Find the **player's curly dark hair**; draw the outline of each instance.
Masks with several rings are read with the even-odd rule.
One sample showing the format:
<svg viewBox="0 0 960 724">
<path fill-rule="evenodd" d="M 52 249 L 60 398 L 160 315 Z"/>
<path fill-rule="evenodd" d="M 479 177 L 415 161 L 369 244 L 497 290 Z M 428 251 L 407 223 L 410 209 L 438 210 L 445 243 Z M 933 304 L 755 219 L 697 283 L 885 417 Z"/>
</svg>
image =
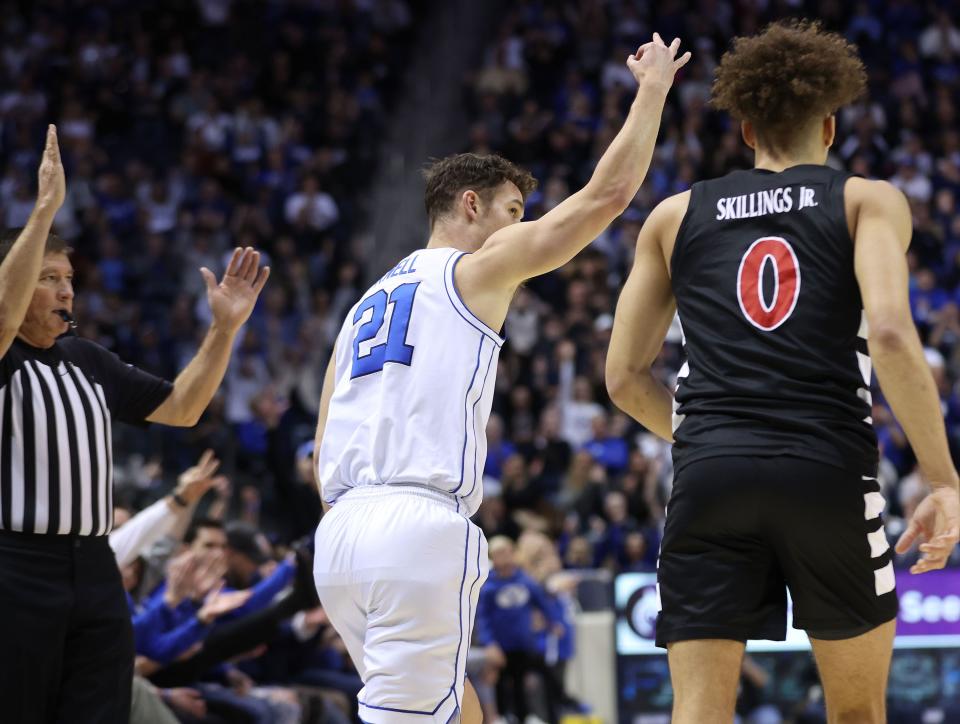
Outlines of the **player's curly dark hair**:
<svg viewBox="0 0 960 724">
<path fill-rule="evenodd" d="M 733 48 L 724 54 L 716 71 L 712 91 L 712 105 L 754 125 L 760 143 L 777 150 L 790 149 L 795 133 L 816 119 L 825 117 L 861 96 L 866 89 L 866 73 L 855 46 L 836 33 L 825 31 L 818 21 L 790 20 L 770 24 L 758 35 L 733 39 Z"/>
<path fill-rule="evenodd" d="M 449 211 L 455 200 L 466 190 L 474 190 L 487 202 L 496 188 L 506 181 L 514 182 L 525 200 L 537 187 L 537 180 L 528 172 L 496 154 L 483 155 L 471 153 L 461 153 L 433 161 L 423 172 L 426 183 L 425 204 L 431 229 L 439 218 Z"/>
</svg>

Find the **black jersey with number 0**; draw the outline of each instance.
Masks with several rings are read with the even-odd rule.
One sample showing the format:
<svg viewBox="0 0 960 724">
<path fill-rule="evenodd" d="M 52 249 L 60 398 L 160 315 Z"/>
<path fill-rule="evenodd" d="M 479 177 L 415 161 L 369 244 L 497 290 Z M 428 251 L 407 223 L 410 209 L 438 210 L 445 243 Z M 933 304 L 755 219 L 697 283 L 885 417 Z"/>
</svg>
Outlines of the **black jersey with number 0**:
<svg viewBox="0 0 960 724">
<path fill-rule="evenodd" d="M 877 463 L 877 440 L 871 424 L 870 365 L 866 342 L 867 330 L 854 269 L 853 243 L 847 227 L 843 193 L 848 174 L 818 165 L 799 165 L 779 173 L 758 169 L 734 172 L 724 177 L 694 184 L 686 214 L 679 229 L 671 263 L 672 284 L 683 329 L 686 362 L 679 373 L 674 418 L 675 437 L 674 458 L 677 469 L 694 460 L 723 455 L 800 456 L 871 474 Z"/>
</svg>

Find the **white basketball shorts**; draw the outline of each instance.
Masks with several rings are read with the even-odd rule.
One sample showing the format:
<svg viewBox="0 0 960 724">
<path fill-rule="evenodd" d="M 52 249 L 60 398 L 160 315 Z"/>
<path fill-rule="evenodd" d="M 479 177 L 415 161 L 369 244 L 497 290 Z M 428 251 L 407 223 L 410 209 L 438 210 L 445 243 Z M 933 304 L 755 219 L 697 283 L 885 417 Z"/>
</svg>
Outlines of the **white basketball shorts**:
<svg viewBox="0 0 960 724">
<path fill-rule="evenodd" d="M 466 663 L 479 592 L 488 575 L 487 542 L 481 530 L 457 512 L 454 498 L 424 487 L 379 485 L 356 488 L 342 495 L 323 518 L 317 530 L 314 573 L 320 600 L 330 621 L 341 636 L 365 685 L 358 695 L 360 719 L 370 724 L 418 724 L 459 722 Z"/>
</svg>

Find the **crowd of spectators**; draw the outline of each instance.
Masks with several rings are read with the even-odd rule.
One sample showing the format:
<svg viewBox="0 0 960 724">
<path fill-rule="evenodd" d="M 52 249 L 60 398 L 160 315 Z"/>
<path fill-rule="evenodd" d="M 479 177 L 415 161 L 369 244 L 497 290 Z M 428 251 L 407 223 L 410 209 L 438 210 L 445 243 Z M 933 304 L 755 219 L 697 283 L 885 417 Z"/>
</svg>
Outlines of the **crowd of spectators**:
<svg viewBox="0 0 960 724">
<path fill-rule="evenodd" d="M 171 380 L 195 350 L 207 322 L 200 266 L 219 271 L 233 246 L 253 246 L 265 251 L 274 272 L 241 341 L 220 394 L 195 429 L 117 429 L 115 469 L 121 522 L 172 488 L 189 484 L 209 447 L 221 461 L 219 475 L 206 475 L 198 517 L 170 525 L 148 555 L 123 566 L 138 633 L 139 670 L 157 682 L 182 721 L 214 719 L 232 705 L 253 721 L 295 721 L 302 703 L 284 686 L 296 682 L 339 692 L 347 709 L 359 685 L 321 612 L 300 599 L 265 655 L 258 636 L 228 626 L 258 614 L 279 616 L 271 596 L 299 577 L 294 543 L 308 537 L 320 516 L 311 481 L 311 444 L 324 364 L 345 311 L 358 299 L 366 270 L 357 253 L 366 196 L 387 109 L 395 102 L 404 57 L 412 53 L 413 29 L 428 0 L 174 0 L 152 5 L 131 0 L 4 2 L 4 42 L 0 52 L 0 220 L 7 228 L 23 224 L 32 206 L 33 175 L 46 122 L 57 122 L 68 177 L 67 198 L 55 229 L 72 245 L 78 275 L 77 332 L 115 350 L 124 359 Z M 614 409 L 606 396 L 602 370 L 618 291 L 645 215 L 663 198 L 699 180 L 753 165 L 736 125 L 708 105 L 712 72 L 730 38 L 792 14 L 816 17 L 857 44 L 869 72 L 869 96 L 838 114 L 838 134 L 828 163 L 872 178 L 888 178 L 909 196 L 915 235 L 910 253 L 912 309 L 939 386 L 951 438 L 960 436 L 960 34 L 947 1 L 514 0 L 463 93 L 473 119 L 463 150 L 500 152 L 538 176 L 541 188 L 529 199 L 525 215 L 537 218 L 583 184 L 624 118 L 635 85 L 623 59 L 657 30 L 666 38 L 682 37 L 694 60 L 681 73 L 664 111 L 661 138 L 646 183 L 624 215 L 571 264 L 520 289 L 506 323 L 493 413 L 488 428 L 485 498 L 477 519 L 503 559 L 492 574 L 490 591 L 519 575 L 529 594 L 515 612 L 499 611 L 495 595 L 484 593 L 477 642 L 483 646 L 473 670 L 489 714 L 519 709 L 517 669 L 540 671 L 547 702 L 576 706 L 562 691 L 562 662 L 570 657 L 570 571 L 653 571 L 672 474 L 670 448 Z M 873 416 L 882 447 L 881 477 L 890 502 L 891 536 L 924 493 L 914 457 L 877 389 Z M 657 364 L 657 371 L 668 385 L 681 365 L 679 328 L 675 324 Z M 209 635 L 223 655 L 206 668 L 184 666 Z M 247 651 L 219 648 L 215 636 L 252 643 Z"/>
</svg>

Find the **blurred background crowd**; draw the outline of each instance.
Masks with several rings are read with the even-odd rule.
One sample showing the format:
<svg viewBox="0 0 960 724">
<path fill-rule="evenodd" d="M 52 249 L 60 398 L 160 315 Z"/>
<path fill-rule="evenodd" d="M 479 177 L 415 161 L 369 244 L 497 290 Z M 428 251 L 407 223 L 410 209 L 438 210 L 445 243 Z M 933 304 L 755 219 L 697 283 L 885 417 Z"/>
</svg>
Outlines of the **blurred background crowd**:
<svg viewBox="0 0 960 724">
<path fill-rule="evenodd" d="M 359 681 L 319 608 L 296 583 L 308 565 L 299 553 L 320 515 L 309 462 L 323 370 L 344 314 L 383 269 L 370 268 L 362 254 L 382 139 L 420 43 L 417 26 L 432 10 L 431 0 L 175 0 L 151 5 L 128 0 L 0 1 L 4 19 L 0 66 L 0 208 L 4 227 L 22 226 L 31 211 L 43 128 L 58 123 L 69 190 L 55 227 L 74 249 L 79 330 L 140 367 L 171 380 L 192 356 L 209 321 L 200 265 L 220 273 L 233 247 L 253 245 L 267 254 L 274 273 L 243 335 L 220 393 L 195 429 L 115 429 L 118 524 L 179 486 L 205 494 L 194 517 L 126 569 L 143 666 L 180 721 L 349 721 Z M 662 0 L 516 0 L 501 8 L 499 26 L 462 86 L 471 119 L 458 150 L 500 153 L 534 172 L 541 187 L 527 202 L 526 218 L 541 216 L 582 185 L 624 119 L 635 86 L 623 60 L 654 31 L 681 38 L 694 55 L 670 95 L 651 172 L 629 210 L 568 267 L 529 282 L 518 294 L 506 323 L 485 471 L 485 501 L 476 519 L 491 540 L 495 571 L 482 596 L 472 671 L 490 720 L 508 714 L 551 720 L 579 705 L 563 691 L 563 663 L 574 651 L 570 623 L 580 571 L 653 571 L 672 475 L 669 447 L 610 406 L 602 377 L 614 306 L 639 228 L 655 203 L 697 181 L 753 165 L 737 125 L 708 105 L 713 70 L 732 36 L 757 31 L 769 20 L 803 14 L 857 42 L 869 73 L 869 95 L 841 112 L 829 164 L 896 184 L 910 198 L 914 228 L 910 257 L 912 310 L 940 389 L 951 439 L 960 442 L 960 122 L 960 17 L 953 2 L 801 0 Z M 925 491 L 908 444 L 876 388 L 873 417 L 879 436 L 892 537 Z M 221 660 L 181 672 L 207 634 L 232 641 Z M 681 363 L 679 326 L 673 326 L 656 368 L 669 385 Z M 258 613 L 278 624 L 268 641 L 228 628 Z M 504 605 L 496 590 L 509 584 L 528 591 L 520 605 Z M 221 462 L 215 474 L 197 463 L 206 448 Z M 525 696 L 528 672 L 538 674 L 540 696 Z M 300 598 L 280 610 L 273 596 L 281 590 Z M 213 568 L 203 551 L 226 551 Z M 311 698 L 291 685 L 324 692 Z"/>
</svg>

